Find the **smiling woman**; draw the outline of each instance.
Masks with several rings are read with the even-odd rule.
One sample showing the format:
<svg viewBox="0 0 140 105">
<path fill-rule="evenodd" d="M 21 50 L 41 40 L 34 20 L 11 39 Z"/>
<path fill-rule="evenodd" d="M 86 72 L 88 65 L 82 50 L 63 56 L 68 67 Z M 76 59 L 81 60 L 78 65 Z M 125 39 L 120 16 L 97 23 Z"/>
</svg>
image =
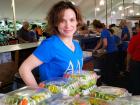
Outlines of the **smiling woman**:
<svg viewBox="0 0 140 105">
<path fill-rule="evenodd" d="M 35 68 L 35 67 L 40 66 L 40 80 L 42 81 L 51 79 L 59 77 L 62 77 L 66 74 L 76 73 L 80 70 L 82 69 L 83 63 L 83 56 L 82 51 L 80 47 L 79 43 L 73 40 L 73 36 L 77 29 L 77 26 L 82 23 L 82 20 L 81 15 L 78 8 L 70 2 L 60 1 L 52 7 L 48 15 L 48 21 L 49 31 L 52 35 L 51 37 L 43 41 L 38 48 L 34 51 L 32 55 L 27 58 L 23 63 L 19 69 L 20 74 L 25 83 L 30 86 L 38 86 L 34 77 L 31 71 Z"/>
</svg>

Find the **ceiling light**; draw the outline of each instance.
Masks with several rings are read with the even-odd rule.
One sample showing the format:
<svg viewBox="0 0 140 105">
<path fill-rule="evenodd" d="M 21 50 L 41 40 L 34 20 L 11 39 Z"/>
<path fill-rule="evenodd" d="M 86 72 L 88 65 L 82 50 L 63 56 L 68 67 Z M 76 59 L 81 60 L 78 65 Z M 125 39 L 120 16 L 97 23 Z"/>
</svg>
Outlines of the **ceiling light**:
<svg viewBox="0 0 140 105">
<path fill-rule="evenodd" d="M 121 16 L 124 16 L 124 13 L 122 13 Z"/>
<path fill-rule="evenodd" d="M 137 0 L 135 0 L 134 3 L 138 4 L 140 2 Z"/>
<path fill-rule="evenodd" d="M 100 11 L 100 7 L 99 9 L 97 6 L 96 11 Z"/>
<path fill-rule="evenodd" d="M 100 6 L 102 6 L 106 3 L 105 2 L 104 0 L 100 0 L 100 4 L 99 2 Z"/>
<path fill-rule="evenodd" d="M 135 11 L 133 10 L 129 10 L 129 13 L 133 13 Z"/>
<path fill-rule="evenodd" d="M 126 6 L 125 9 L 128 9 L 132 7 L 133 6 Z"/>
<path fill-rule="evenodd" d="M 117 9 L 122 10 L 124 8 L 121 6 Z"/>
<path fill-rule="evenodd" d="M 114 11 L 112 11 L 112 15 L 115 15 L 117 13 Z"/>
<path fill-rule="evenodd" d="M 136 13 L 136 15 L 140 15 L 140 13 Z"/>
</svg>

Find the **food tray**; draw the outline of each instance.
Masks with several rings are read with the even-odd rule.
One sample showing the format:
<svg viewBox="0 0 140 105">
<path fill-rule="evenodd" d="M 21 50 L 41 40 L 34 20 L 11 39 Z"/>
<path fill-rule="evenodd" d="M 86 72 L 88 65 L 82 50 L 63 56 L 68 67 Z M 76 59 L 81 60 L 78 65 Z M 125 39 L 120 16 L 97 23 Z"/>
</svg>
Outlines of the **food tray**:
<svg viewBox="0 0 140 105">
<path fill-rule="evenodd" d="M 51 93 L 45 89 L 40 88 L 24 87 L 19 89 L 6 94 L 2 99 L 2 101 L 3 105 L 24 105 L 23 103 L 27 103 L 25 105 L 27 104 L 28 105 L 38 105 L 38 103 L 42 101 L 51 97 Z"/>
<path fill-rule="evenodd" d="M 129 94 L 127 90 L 122 88 L 109 86 L 101 86 L 96 88 L 92 91 L 91 90 L 90 96 L 97 98 L 99 98 L 105 100 L 111 101 L 116 99 L 117 98 L 122 97 L 131 96 L 130 92 Z"/>
<path fill-rule="evenodd" d="M 69 95 L 76 95 L 79 91 L 78 92 L 79 85 L 79 81 L 78 81 L 75 79 L 60 78 L 56 79 L 55 79 L 48 81 L 44 81 L 39 84 L 39 87 L 46 88 L 53 94 L 64 93 L 62 94 Z"/>
<path fill-rule="evenodd" d="M 97 88 L 97 91 L 107 94 L 110 94 L 115 95 L 120 97 L 124 97 L 132 95 L 129 93 L 128 92 L 126 89 L 117 87 L 107 86 L 101 86 Z"/>
</svg>

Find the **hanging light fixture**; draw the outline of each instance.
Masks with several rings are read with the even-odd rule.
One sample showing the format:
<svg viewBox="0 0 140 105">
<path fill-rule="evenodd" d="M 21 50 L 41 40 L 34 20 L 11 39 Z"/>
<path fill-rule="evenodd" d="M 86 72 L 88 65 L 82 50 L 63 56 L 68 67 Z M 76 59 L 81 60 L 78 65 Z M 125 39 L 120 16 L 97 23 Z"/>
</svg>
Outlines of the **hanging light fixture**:
<svg viewBox="0 0 140 105">
<path fill-rule="evenodd" d="M 135 0 L 134 3 L 138 4 L 139 2 L 139 0 Z"/>
<path fill-rule="evenodd" d="M 124 17 L 124 13 L 122 13 L 121 16 Z"/>
<path fill-rule="evenodd" d="M 136 15 L 140 15 L 140 13 L 136 13 Z"/>
<path fill-rule="evenodd" d="M 106 3 L 105 2 L 104 0 L 100 0 L 100 4 L 99 2 L 100 6 L 102 6 Z"/>
<path fill-rule="evenodd" d="M 120 11 L 124 9 L 122 8 L 124 7 L 120 6 L 118 8 Z"/>
<path fill-rule="evenodd" d="M 130 14 L 134 13 L 134 11 L 135 10 L 131 9 L 129 11 Z"/>
<path fill-rule="evenodd" d="M 115 15 L 117 13 L 114 11 L 112 11 L 112 15 Z"/>
<path fill-rule="evenodd" d="M 98 7 L 97 6 L 96 11 L 100 11 L 100 8 Z"/>
<path fill-rule="evenodd" d="M 129 13 L 132 15 L 128 16 L 127 15 L 127 19 L 134 20 L 139 20 L 140 18 L 140 13 L 138 11 L 135 15 L 135 3 L 138 3 L 136 2 L 140 0 L 134 0 L 136 1 L 133 0 L 132 4 L 132 8 L 133 9 L 129 10 Z M 139 8 L 139 10 L 140 10 L 140 9 Z"/>
</svg>

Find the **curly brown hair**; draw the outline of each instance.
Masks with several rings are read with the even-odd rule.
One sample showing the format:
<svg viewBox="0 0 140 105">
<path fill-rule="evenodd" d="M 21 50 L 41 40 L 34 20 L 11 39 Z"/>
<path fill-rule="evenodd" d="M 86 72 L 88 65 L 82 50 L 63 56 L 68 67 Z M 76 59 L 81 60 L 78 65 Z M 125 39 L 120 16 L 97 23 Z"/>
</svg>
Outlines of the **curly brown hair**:
<svg viewBox="0 0 140 105">
<path fill-rule="evenodd" d="M 78 25 L 81 25 L 83 22 L 81 13 L 78 7 L 72 4 L 71 2 L 67 1 L 61 1 L 57 3 L 50 9 L 50 10 L 47 17 L 48 25 L 48 29 L 47 29 L 50 34 L 59 34 L 58 27 L 57 28 L 58 25 L 62 20 L 64 13 L 65 10 L 67 9 L 71 9 L 75 12 L 76 16 L 76 19 L 78 23 Z"/>
</svg>

